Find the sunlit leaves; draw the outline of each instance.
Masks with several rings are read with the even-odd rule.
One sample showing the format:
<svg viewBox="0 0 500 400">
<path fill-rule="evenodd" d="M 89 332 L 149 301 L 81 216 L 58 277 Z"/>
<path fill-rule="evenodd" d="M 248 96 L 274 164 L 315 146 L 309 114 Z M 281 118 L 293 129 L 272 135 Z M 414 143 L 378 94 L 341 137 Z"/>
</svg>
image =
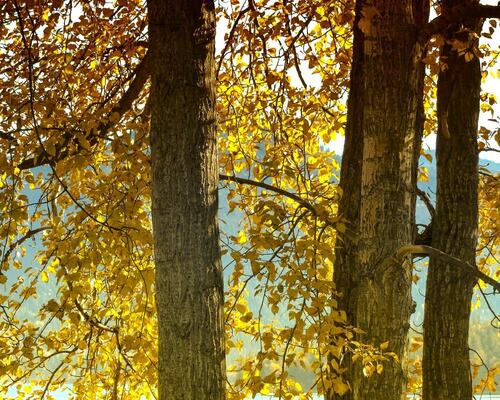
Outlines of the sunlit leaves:
<svg viewBox="0 0 500 400">
<path fill-rule="evenodd" d="M 135 68 L 146 53 L 145 2 L 136 0 L 66 2 L 61 0 L 9 1 L 2 3 L 0 63 L 0 176 L 1 302 L 4 312 L 0 320 L 0 391 L 15 386 L 21 398 L 40 398 L 46 386 L 48 392 L 71 385 L 75 398 L 152 397 L 156 391 L 156 332 L 149 182 L 147 84 L 134 100 L 130 110 L 117 112 L 115 108 L 134 76 Z M 230 399 L 243 399 L 258 393 L 304 399 L 330 388 L 342 396 L 349 388 L 343 378 L 343 359 L 348 352 L 362 365 L 366 376 L 384 373 L 384 364 L 395 361 L 387 341 L 372 347 L 352 340 L 357 330 L 347 324 L 345 312 L 337 309 L 337 295 L 332 279 L 336 242 L 349 233 L 336 205 L 342 194 L 338 187 L 339 161 L 329 146 L 343 135 L 352 45 L 353 1 L 231 1 L 219 2 L 219 31 L 227 24 L 219 49 L 217 98 L 220 171 L 226 175 L 247 178 L 250 182 L 221 181 L 221 197 L 227 195 L 227 209 L 240 225 L 222 232 L 226 285 L 225 317 Z M 497 277 L 498 263 L 493 255 L 498 251 L 498 178 L 483 170 L 479 269 Z M 426 136 L 436 131 L 434 77 L 447 66 L 436 56 L 444 38 L 434 37 L 423 60 L 430 74 L 425 83 Z M 467 58 L 483 54 L 485 62 L 493 62 L 499 52 L 486 47 L 472 48 L 466 40 L 452 43 Z M 59 161 L 31 171 L 18 168 L 26 159 L 61 156 Z M 481 129 L 481 150 L 487 151 L 498 138 L 498 128 Z M 410 366 L 410 390 L 418 391 L 421 369 L 418 359 Z M 362 30 L 369 30 L 378 11 L 369 6 L 363 11 Z M 497 101 L 493 94 L 482 95 L 482 110 L 491 114 Z M 493 388 L 493 372 L 483 379 L 482 387 Z M 417 352 L 422 342 L 412 338 L 409 350 Z M 429 172 L 422 168 L 420 177 L 425 180 Z M 113 128 L 99 131 L 101 125 L 108 124 Z"/>
<path fill-rule="evenodd" d="M 84 2 L 44 1 L 32 3 L 8 1 L 3 7 L 3 17 L 10 22 L 3 25 L 1 68 L 5 84 L 0 89 L 1 130 L 12 133 L 0 139 L 5 157 L 0 159 L 3 176 L 1 180 L 2 227 L 0 237 L 5 245 L 2 255 L 8 258 L 2 266 L 9 276 L 9 298 L 1 300 L 5 308 L 1 326 L 4 349 L 2 387 L 17 386 L 18 382 L 31 382 L 31 388 L 17 387 L 19 397 L 39 399 L 45 388 L 50 392 L 72 384 L 73 391 L 94 398 L 106 397 L 114 391 L 130 393 L 136 397 L 153 398 L 156 379 L 156 328 L 153 299 L 154 287 L 150 225 L 148 143 L 144 140 L 148 125 L 140 117 L 146 99 L 140 95 L 130 113 L 125 116 L 110 112 L 127 88 L 135 66 L 144 57 L 146 32 L 144 3 L 124 0 L 112 6 L 100 1 Z M 54 166 L 31 171 L 21 171 L 15 167 L 30 157 L 46 153 L 53 158 L 63 152 L 70 154 Z M 90 142 L 88 134 L 107 121 L 119 124 L 97 142 Z M 21 242 L 26 233 L 42 228 L 40 232 Z M 30 258 L 37 251 L 36 262 L 22 256 L 27 247 Z M 9 271 L 9 265 L 20 268 L 20 274 Z"/>
</svg>

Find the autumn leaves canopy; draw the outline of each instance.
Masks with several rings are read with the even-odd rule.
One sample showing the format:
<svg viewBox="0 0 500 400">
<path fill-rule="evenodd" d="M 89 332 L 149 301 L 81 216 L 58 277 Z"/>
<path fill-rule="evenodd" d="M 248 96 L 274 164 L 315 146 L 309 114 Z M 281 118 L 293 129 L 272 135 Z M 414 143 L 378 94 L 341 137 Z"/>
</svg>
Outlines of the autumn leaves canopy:
<svg viewBox="0 0 500 400">
<path fill-rule="evenodd" d="M 424 398 L 429 399 L 471 399 L 467 330 L 472 288 L 498 287 L 498 176 L 487 171 L 479 180 L 478 149 L 495 149 L 495 128 L 478 127 L 478 113 L 494 111 L 495 95 L 481 91 L 481 81 L 496 70 L 497 46 L 477 42 L 484 22 L 486 38 L 493 33 L 500 8 L 467 1 L 435 4 L 437 17 L 429 22 L 429 5 L 425 0 L 281 1 L 100 0 L 10 0 L 0 3 L 0 168 L 1 242 L 0 393 L 24 399 L 52 398 L 56 390 L 66 390 L 69 397 L 98 399 L 143 398 L 212 400 L 241 399 L 258 394 L 305 399 L 317 393 L 331 399 L 400 399 L 403 392 L 420 392 L 423 367 L 415 352 L 423 344 L 420 337 L 412 339 L 411 358 L 407 356 L 413 268 L 411 254 L 431 255 L 429 309 L 439 316 L 452 300 L 458 308 L 447 319 L 426 319 L 425 332 L 434 332 L 424 347 Z M 427 179 L 427 171 L 418 164 L 423 138 L 438 131 L 438 184 L 431 239 L 418 246 L 415 212 L 417 181 Z M 491 367 L 476 390 L 493 389 L 495 369 Z M 427 355 L 445 347 L 459 359 L 428 359 Z M 342 165 L 332 149 L 345 136 Z M 450 329 L 458 341 L 448 341 Z"/>
</svg>

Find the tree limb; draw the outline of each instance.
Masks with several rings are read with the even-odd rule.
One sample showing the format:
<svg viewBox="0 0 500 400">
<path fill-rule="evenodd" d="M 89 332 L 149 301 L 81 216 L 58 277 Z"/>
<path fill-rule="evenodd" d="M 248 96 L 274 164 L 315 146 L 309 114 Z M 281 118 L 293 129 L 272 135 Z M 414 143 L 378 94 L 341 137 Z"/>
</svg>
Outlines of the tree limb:
<svg viewBox="0 0 500 400">
<path fill-rule="evenodd" d="M 440 15 L 429 22 L 422 28 L 422 32 L 425 39 L 427 40 L 434 35 L 443 32 L 448 26 L 468 20 L 476 18 L 500 18 L 500 6 L 486 5 L 472 2 L 461 5 L 455 6 L 447 12 Z"/>
<path fill-rule="evenodd" d="M 426 192 L 418 188 L 417 187 L 416 192 L 417 196 L 421 199 L 425 206 L 426 206 L 431 217 L 431 219 L 434 218 L 435 214 L 435 209 L 429 196 Z"/>
<path fill-rule="evenodd" d="M 36 234 L 43 231 L 50 229 L 52 229 L 48 227 L 43 227 L 31 230 L 30 230 L 22 237 L 10 245 L 9 247 L 3 256 L 0 262 L 0 267 L 5 263 L 7 262 L 10 256 L 15 249 L 17 247 L 27 240 L 32 237 Z M 0 271 L 0 275 L 2 275 L 1 269 Z"/>
<path fill-rule="evenodd" d="M 497 281 L 479 270 L 474 266 L 455 257 L 441 251 L 433 247 L 424 245 L 408 245 L 400 248 L 393 258 L 399 262 L 405 255 L 412 254 L 424 254 L 430 256 L 431 258 L 438 259 L 451 265 L 467 270 L 480 280 L 491 285 L 494 289 L 500 293 L 500 282 Z"/>
<path fill-rule="evenodd" d="M 222 180 L 230 181 L 242 184 L 245 184 L 262 188 L 262 189 L 266 189 L 289 198 L 295 201 L 316 215 L 319 213 L 314 206 L 299 196 L 295 194 L 282 189 L 263 182 L 256 181 L 254 180 L 221 174 L 219 174 L 219 179 Z"/>
<path fill-rule="evenodd" d="M 241 10 L 240 11 L 237 16 L 228 35 L 225 45 L 221 53 L 219 60 L 218 66 L 216 72 L 216 78 L 218 79 L 224 58 L 231 43 L 233 39 L 235 32 L 235 31 L 240 20 L 247 12 L 251 10 L 251 6 Z"/>
<path fill-rule="evenodd" d="M 431 245 L 432 243 L 432 222 L 427 225 L 426 225 L 424 230 L 416 235 L 415 242 L 416 245 Z"/>
</svg>

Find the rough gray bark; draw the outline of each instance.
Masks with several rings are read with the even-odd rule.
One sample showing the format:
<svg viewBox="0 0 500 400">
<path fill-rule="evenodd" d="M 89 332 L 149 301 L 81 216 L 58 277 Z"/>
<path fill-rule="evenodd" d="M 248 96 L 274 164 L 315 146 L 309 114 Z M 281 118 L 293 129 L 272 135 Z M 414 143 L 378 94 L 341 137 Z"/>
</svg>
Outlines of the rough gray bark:
<svg viewBox="0 0 500 400">
<path fill-rule="evenodd" d="M 413 17 L 412 0 L 375 0 L 370 4 L 377 9 L 365 33 L 363 74 L 364 78 L 363 159 L 361 186 L 360 239 L 358 258 L 361 277 L 354 291 L 355 303 L 356 325 L 368 332 L 363 341 L 379 346 L 383 342 L 389 341 L 389 349 L 398 356 L 399 362 L 386 363 L 384 372 L 365 379 L 359 362 L 354 365 L 351 379 L 354 399 L 384 400 L 405 398 L 407 336 L 413 304 L 411 297 L 411 259 L 407 258 L 401 266 L 383 262 L 402 246 L 413 241 L 414 188 L 415 150 L 419 102 L 419 87 L 421 49 L 416 40 L 416 28 Z"/>
<path fill-rule="evenodd" d="M 479 60 L 475 58 L 468 62 L 447 44 L 441 50 L 441 59 L 447 63 L 447 69 L 440 73 L 438 80 L 438 113 L 439 117 L 437 147 L 437 195 L 436 214 L 433 221 L 432 246 L 475 266 L 475 257 L 478 221 L 478 159 L 477 138 L 480 97 L 481 74 Z M 423 400 L 471 400 L 472 394 L 468 340 L 470 304 L 476 278 L 465 270 L 436 259 L 431 259 L 428 272 L 425 305 L 423 362 Z M 445 35 L 446 39 L 466 39 L 467 32 L 458 33 L 464 26 L 456 24 L 449 27 Z M 481 20 L 468 20 L 465 27 L 476 32 L 480 32 Z M 449 1 L 443 1 L 443 14 L 451 7 L 468 1 Z"/>
<path fill-rule="evenodd" d="M 336 249 L 335 280 L 337 291 L 344 294 L 339 305 L 347 311 L 349 322 L 368 332 L 358 339 L 376 345 L 389 340 L 389 349 L 398 355 L 400 363 L 387 363 L 383 374 L 367 378 L 363 376 L 361 364 L 347 362 L 347 374 L 352 391 L 342 399 L 404 399 L 406 380 L 405 371 L 407 334 L 412 310 L 410 260 L 399 266 L 389 267 L 383 261 L 401 246 L 414 240 L 414 223 L 416 166 L 421 138 L 422 119 L 421 102 L 423 82 L 423 68 L 421 62 L 421 49 L 417 43 L 416 26 L 426 19 L 424 1 L 378 0 L 366 5 L 376 9 L 375 15 L 365 27 L 364 35 L 356 26 L 354 33 L 354 52 L 344 154 L 342 165 L 341 184 L 343 195 L 339 210 L 349 223 L 348 227 L 359 233 L 359 246 L 347 236 Z M 358 1 L 356 5 L 357 21 L 363 12 L 363 1 Z M 335 393 L 328 393 L 326 399 L 335 399 Z"/>
<path fill-rule="evenodd" d="M 214 44 L 215 38 L 215 20 L 214 3 L 210 0 L 148 0 L 149 40 L 152 62 L 151 115 L 152 197 L 156 274 L 156 301 L 158 312 L 159 346 L 159 400 L 221 400 L 225 398 L 225 379 L 223 305 L 223 286 L 217 217 L 218 201 L 217 194 L 218 172 L 216 140 Z"/>
</svg>

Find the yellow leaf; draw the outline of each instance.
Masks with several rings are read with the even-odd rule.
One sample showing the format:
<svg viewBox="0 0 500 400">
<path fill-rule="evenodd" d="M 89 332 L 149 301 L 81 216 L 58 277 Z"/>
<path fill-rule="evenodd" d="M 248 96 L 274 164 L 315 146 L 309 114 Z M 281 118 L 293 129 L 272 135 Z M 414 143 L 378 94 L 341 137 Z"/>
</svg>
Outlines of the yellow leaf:
<svg viewBox="0 0 500 400">
<path fill-rule="evenodd" d="M 77 345 L 80 350 L 83 350 L 87 348 L 87 342 L 83 340 L 80 340 Z"/>
<path fill-rule="evenodd" d="M 48 8 L 46 9 L 45 9 L 42 16 L 42 20 L 45 22 L 47 22 L 49 19 L 50 13 L 50 9 Z"/>
<path fill-rule="evenodd" d="M 51 156 L 55 156 L 56 154 L 56 148 L 54 144 L 50 142 L 45 144 L 45 151 Z"/>
<path fill-rule="evenodd" d="M 58 310 L 59 309 L 59 305 L 56 300 L 51 299 L 46 305 L 46 309 L 50 312 L 54 312 Z"/>
<path fill-rule="evenodd" d="M 48 283 L 49 277 L 46 271 L 42 271 L 41 274 L 41 280 L 46 283 L 47 281 Z"/>
<path fill-rule="evenodd" d="M 344 382 L 340 379 L 335 379 L 333 383 L 333 387 L 335 392 L 341 396 L 342 396 L 349 391 L 349 386 Z"/>
<path fill-rule="evenodd" d="M 78 132 L 77 136 L 79 144 L 83 147 L 82 148 L 88 151 L 92 150 L 91 149 L 91 146 L 89 142 L 85 137 L 85 136 L 79 133 Z"/>
<path fill-rule="evenodd" d="M 253 317 L 253 313 L 251 312 L 249 312 L 244 315 L 240 317 L 240 320 L 245 323 L 249 322 Z"/>
<path fill-rule="evenodd" d="M 237 243 L 239 244 L 243 244 L 247 242 L 247 238 L 245 233 L 244 231 L 240 231 L 237 238 Z"/>
<path fill-rule="evenodd" d="M 380 344 L 380 348 L 382 351 L 387 350 L 387 349 L 389 346 L 389 341 L 385 341 L 387 342 L 384 342 Z"/>
<path fill-rule="evenodd" d="M 363 367 L 363 373 L 365 377 L 369 377 L 373 374 L 374 370 L 374 369 L 373 365 L 369 364 Z"/>
</svg>

